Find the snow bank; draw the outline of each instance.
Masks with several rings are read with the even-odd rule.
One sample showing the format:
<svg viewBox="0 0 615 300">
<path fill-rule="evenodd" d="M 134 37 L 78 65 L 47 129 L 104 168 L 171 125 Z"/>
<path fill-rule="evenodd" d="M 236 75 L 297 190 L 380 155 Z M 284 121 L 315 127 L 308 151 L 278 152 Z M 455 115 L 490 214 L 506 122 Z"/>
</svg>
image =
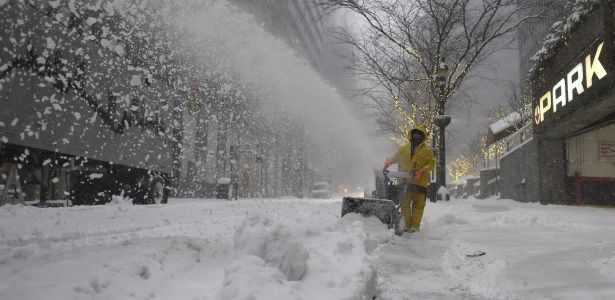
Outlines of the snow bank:
<svg viewBox="0 0 615 300">
<path fill-rule="evenodd" d="M 258 214 L 249 216 L 236 230 L 233 241 L 234 258 L 226 265 L 223 285 L 218 299 L 371 299 L 375 295 L 376 273 L 373 255 L 376 248 L 392 238 L 393 233 L 375 218 L 366 219 L 360 216 L 350 214 L 338 223 L 321 232 L 307 230 L 303 232 L 292 231 L 289 227 L 263 215 Z"/>
<path fill-rule="evenodd" d="M 493 228 L 501 228 L 513 226 L 517 226 L 525 228 L 544 228 L 567 229 L 591 229 L 593 226 L 582 219 L 575 217 L 567 219 L 560 218 L 546 211 L 540 211 L 514 210 L 504 211 L 497 214 L 493 214 L 480 222 L 478 222 Z M 534 204 L 526 204 L 530 206 Z"/>
<path fill-rule="evenodd" d="M 114 195 L 109 203 L 106 203 L 105 206 L 110 206 L 117 207 L 119 211 L 120 210 L 127 209 L 131 209 L 133 206 L 132 199 L 126 197 Z"/>
<path fill-rule="evenodd" d="M 273 299 L 279 297 L 286 299 L 302 299 L 297 295 L 296 286 L 291 282 L 302 279 L 307 269 L 308 251 L 302 243 L 294 237 L 288 228 L 280 224 L 274 224 L 272 220 L 262 215 L 251 215 L 239 226 L 234 236 L 234 251 L 238 257 L 232 260 L 226 268 L 220 299 Z"/>
<path fill-rule="evenodd" d="M 234 250 L 243 255 L 250 255 L 259 257 L 268 265 L 279 269 L 289 281 L 294 281 L 299 280 L 305 275 L 307 260 L 309 256 L 307 250 L 303 244 L 294 237 L 290 230 L 279 224 L 273 224 L 272 220 L 267 217 L 259 215 L 252 215 L 239 227 L 234 236 Z"/>
<path fill-rule="evenodd" d="M 595 228 L 596 226 L 588 222 L 582 217 L 572 216 L 564 219 L 552 213 L 552 209 L 559 209 L 553 206 L 549 209 L 548 207 L 537 203 L 522 203 L 511 200 L 504 199 L 496 200 L 494 197 L 486 199 L 463 199 L 465 200 L 454 199 L 450 202 L 432 204 L 428 206 L 426 216 L 423 221 L 423 226 L 425 229 L 446 227 L 475 227 L 504 228 L 515 227 L 520 229 L 539 228 L 549 228 L 563 230 L 587 230 Z M 437 206 L 436 212 L 431 210 Z M 563 207 L 564 211 L 570 207 Z"/>
<path fill-rule="evenodd" d="M 283 299 L 301 299 L 296 293 L 294 286 L 289 283 L 279 269 L 267 266 L 265 262 L 260 258 L 255 256 L 247 255 L 232 262 L 225 270 L 224 286 L 219 299 L 274 299 L 278 298 Z"/>
</svg>

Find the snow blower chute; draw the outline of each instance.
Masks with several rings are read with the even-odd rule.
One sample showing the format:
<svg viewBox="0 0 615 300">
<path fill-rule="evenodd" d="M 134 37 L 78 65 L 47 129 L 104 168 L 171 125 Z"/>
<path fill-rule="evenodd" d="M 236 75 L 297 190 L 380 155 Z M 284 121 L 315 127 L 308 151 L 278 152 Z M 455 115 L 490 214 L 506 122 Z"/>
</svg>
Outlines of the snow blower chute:
<svg viewBox="0 0 615 300">
<path fill-rule="evenodd" d="M 401 234 L 400 222 L 401 220 L 401 213 L 400 209 L 402 200 L 408 185 L 407 184 L 399 185 L 393 183 L 394 179 L 406 178 L 410 178 L 410 172 L 392 172 L 384 169 L 382 172 L 376 171 L 376 189 L 372 195 L 373 198 L 344 197 L 343 199 L 341 216 L 351 213 L 357 213 L 367 217 L 372 216 L 376 217 L 390 228 L 394 228 L 396 234 Z"/>
</svg>

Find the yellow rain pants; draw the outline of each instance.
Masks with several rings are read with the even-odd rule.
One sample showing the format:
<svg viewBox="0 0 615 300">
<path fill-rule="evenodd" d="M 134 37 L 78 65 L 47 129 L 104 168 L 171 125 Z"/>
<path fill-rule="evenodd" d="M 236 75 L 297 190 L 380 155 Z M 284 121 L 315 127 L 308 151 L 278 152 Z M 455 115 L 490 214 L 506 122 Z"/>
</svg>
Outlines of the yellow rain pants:
<svg viewBox="0 0 615 300">
<path fill-rule="evenodd" d="M 419 231 L 425 205 L 426 205 L 426 195 L 422 193 L 418 193 L 413 191 L 407 191 L 404 196 L 404 201 L 402 204 L 401 209 L 404 219 L 405 229 L 413 229 Z"/>
</svg>

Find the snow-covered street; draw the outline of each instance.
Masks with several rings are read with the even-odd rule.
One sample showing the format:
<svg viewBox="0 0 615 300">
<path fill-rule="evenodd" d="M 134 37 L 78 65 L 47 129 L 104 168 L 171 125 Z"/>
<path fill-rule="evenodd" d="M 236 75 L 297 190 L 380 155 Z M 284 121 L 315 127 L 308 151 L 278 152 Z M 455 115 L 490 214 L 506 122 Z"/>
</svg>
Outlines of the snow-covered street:
<svg viewBox="0 0 615 300">
<path fill-rule="evenodd" d="M 339 222 L 340 201 L 326 200 L 301 200 L 291 199 L 226 201 L 214 200 L 185 200 L 173 199 L 168 206 L 134 206 L 130 204 L 114 203 L 105 206 L 46 209 L 17 206 L 1 206 L 0 283 L 0 299 L 163 299 L 249 299 L 250 294 L 259 299 L 294 299 L 332 299 L 357 298 L 374 291 L 375 275 L 370 252 L 393 235 L 375 220 L 370 220 L 373 236 L 366 236 L 362 223 L 351 219 Z"/>
<path fill-rule="evenodd" d="M 615 0 L 464 0 L 381 1 L 371 0 L 0 0 L 0 279 L 0 300 L 130 299 L 247 300 L 563 299 L 615 299 L 615 14 Z"/>
<path fill-rule="evenodd" d="M 339 219 L 341 200 L 253 199 L 233 201 L 186 199 L 172 199 L 168 205 L 138 206 L 115 202 L 105 206 L 60 208 L 37 208 L 11 205 L 0 207 L 0 299 L 324 299 L 365 299 L 374 294 L 380 299 L 611 299 L 615 296 L 615 243 L 611 232 L 615 224 L 615 210 L 602 208 L 545 206 L 519 203 L 507 200 L 456 200 L 427 204 L 422 232 L 397 237 L 376 220 L 352 215 Z"/>
</svg>

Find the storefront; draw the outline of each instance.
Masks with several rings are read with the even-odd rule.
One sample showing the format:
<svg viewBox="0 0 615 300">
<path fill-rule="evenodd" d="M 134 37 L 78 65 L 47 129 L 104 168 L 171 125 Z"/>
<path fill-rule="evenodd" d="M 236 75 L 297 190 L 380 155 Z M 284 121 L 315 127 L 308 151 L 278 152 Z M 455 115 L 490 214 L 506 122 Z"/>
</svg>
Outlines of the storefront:
<svg viewBox="0 0 615 300">
<path fill-rule="evenodd" d="M 531 79 L 534 114 L 534 140 L 538 149 L 538 196 L 543 203 L 573 204 L 604 204 L 615 205 L 615 42 L 614 29 L 615 15 L 612 1 L 602 1 L 573 31 L 563 37 L 562 42 L 552 48 L 544 50 L 551 52 L 548 58 L 538 63 Z"/>
<path fill-rule="evenodd" d="M 602 204 L 615 204 L 615 121 L 609 125 L 599 127 L 595 129 L 570 137 L 566 139 L 567 169 L 567 177 L 574 179 L 575 195 L 575 202 L 581 203 Z"/>
</svg>

